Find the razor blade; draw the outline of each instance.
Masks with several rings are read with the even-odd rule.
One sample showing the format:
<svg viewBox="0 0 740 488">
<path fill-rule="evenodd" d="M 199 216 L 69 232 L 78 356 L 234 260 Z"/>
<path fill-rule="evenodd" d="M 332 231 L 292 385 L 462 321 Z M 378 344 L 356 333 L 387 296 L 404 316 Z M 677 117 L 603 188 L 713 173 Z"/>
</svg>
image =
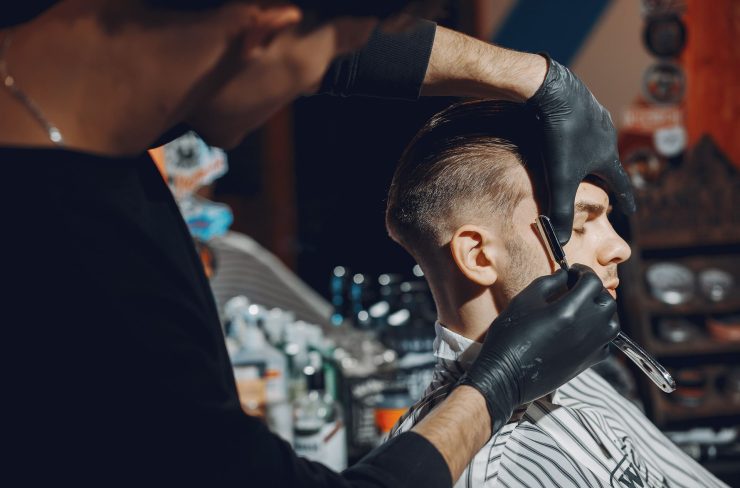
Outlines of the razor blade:
<svg viewBox="0 0 740 488">
<path fill-rule="evenodd" d="M 626 335 L 621 330 L 611 343 L 618 348 L 631 360 L 664 392 L 671 393 L 676 389 L 676 383 L 670 373 L 647 352 L 640 346 Z M 567 271 L 569 267 L 563 249 L 558 240 L 550 219 L 546 216 L 540 214 L 535 222 L 535 226 L 541 238 L 546 245 L 545 247 L 552 261 L 558 264 L 562 269 Z"/>
</svg>

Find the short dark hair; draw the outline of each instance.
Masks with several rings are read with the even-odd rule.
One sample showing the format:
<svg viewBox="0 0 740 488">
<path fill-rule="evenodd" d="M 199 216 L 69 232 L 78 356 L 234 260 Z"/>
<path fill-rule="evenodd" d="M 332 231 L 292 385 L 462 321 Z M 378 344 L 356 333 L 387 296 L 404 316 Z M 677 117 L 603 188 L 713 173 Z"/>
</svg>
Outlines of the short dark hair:
<svg viewBox="0 0 740 488">
<path fill-rule="evenodd" d="M 535 117 L 520 103 L 491 100 L 479 100 L 454 105 L 433 116 L 417 134 L 405 150 L 396 169 L 389 192 L 386 213 L 386 225 L 390 236 L 418 259 L 431 249 L 443 245 L 457 227 L 459 219 L 474 216 L 499 215 L 505 223 L 513 210 L 529 190 L 520 180 L 511 178 L 511 170 L 520 165 L 538 174 L 539 145 Z"/>
<path fill-rule="evenodd" d="M 320 23 L 342 16 L 372 16 L 384 19 L 408 10 L 411 14 L 420 16 L 435 17 L 446 0 L 286 0 L 286 3 L 292 3 L 298 6 L 306 12 L 313 22 Z M 20 5 L 15 6 L 0 19 L 0 27 L 4 28 L 28 21 L 62 0 L 26 0 Z M 153 7 L 177 10 L 205 10 L 218 7 L 233 0 L 144 0 Z"/>
<path fill-rule="evenodd" d="M 284 2 L 296 5 L 306 12 L 315 22 L 319 23 L 343 16 L 357 17 L 368 16 L 384 19 L 405 11 L 417 15 L 434 15 L 443 1 L 441 0 L 288 0 Z M 158 7 L 183 10 L 199 10 L 217 7 L 234 0 L 146 0 L 150 5 Z"/>
</svg>

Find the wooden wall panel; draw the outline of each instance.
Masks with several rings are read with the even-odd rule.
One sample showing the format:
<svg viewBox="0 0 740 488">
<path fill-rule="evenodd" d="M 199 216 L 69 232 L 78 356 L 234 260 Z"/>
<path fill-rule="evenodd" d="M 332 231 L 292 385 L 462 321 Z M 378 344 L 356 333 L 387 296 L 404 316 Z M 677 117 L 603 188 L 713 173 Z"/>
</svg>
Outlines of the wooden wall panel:
<svg viewBox="0 0 740 488">
<path fill-rule="evenodd" d="M 688 40 L 684 58 L 687 80 L 686 106 L 687 126 L 690 144 L 695 144 L 704 133 L 710 134 L 720 148 L 736 166 L 740 167 L 740 0 L 687 0 L 686 17 Z"/>
</svg>

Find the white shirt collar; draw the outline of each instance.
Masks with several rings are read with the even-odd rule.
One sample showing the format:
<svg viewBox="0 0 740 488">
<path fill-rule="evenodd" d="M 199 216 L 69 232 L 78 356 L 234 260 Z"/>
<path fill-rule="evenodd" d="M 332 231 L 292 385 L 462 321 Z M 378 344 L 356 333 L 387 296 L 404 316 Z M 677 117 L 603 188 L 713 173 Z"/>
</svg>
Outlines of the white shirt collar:
<svg viewBox="0 0 740 488">
<path fill-rule="evenodd" d="M 482 344 L 452 331 L 443 326 L 439 321 L 435 321 L 435 328 L 436 337 L 434 343 L 434 355 L 441 359 L 455 361 L 465 370 L 473 363 L 480 351 Z"/>
<path fill-rule="evenodd" d="M 450 367 L 444 365 L 444 361 L 453 361 L 466 371 L 477 357 L 482 347 L 482 343 L 469 339 L 446 328 L 437 320 L 435 323 L 435 330 L 436 336 L 433 345 L 435 357 L 443 360 L 442 367 L 449 371 Z M 552 403 L 557 398 L 558 390 L 555 391 L 543 397 Z"/>
</svg>

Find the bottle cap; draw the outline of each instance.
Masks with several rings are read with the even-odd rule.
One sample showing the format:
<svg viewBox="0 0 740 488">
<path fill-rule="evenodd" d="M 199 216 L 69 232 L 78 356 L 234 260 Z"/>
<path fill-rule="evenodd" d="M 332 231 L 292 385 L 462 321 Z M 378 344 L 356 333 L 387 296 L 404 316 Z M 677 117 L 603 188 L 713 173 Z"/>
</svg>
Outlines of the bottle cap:
<svg viewBox="0 0 740 488">
<path fill-rule="evenodd" d="M 232 298 L 227 301 L 224 306 L 224 315 L 229 319 L 233 319 L 241 310 L 246 309 L 249 305 L 249 301 L 246 296 L 240 295 Z"/>
<path fill-rule="evenodd" d="M 313 351 L 309 353 L 309 364 L 303 368 L 303 372 L 306 378 L 307 387 L 309 391 L 323 391 L 325 388 L 325 381 L 323 369 L 323 361 L 321 355 L 317 352 Z"/>
</svg>

